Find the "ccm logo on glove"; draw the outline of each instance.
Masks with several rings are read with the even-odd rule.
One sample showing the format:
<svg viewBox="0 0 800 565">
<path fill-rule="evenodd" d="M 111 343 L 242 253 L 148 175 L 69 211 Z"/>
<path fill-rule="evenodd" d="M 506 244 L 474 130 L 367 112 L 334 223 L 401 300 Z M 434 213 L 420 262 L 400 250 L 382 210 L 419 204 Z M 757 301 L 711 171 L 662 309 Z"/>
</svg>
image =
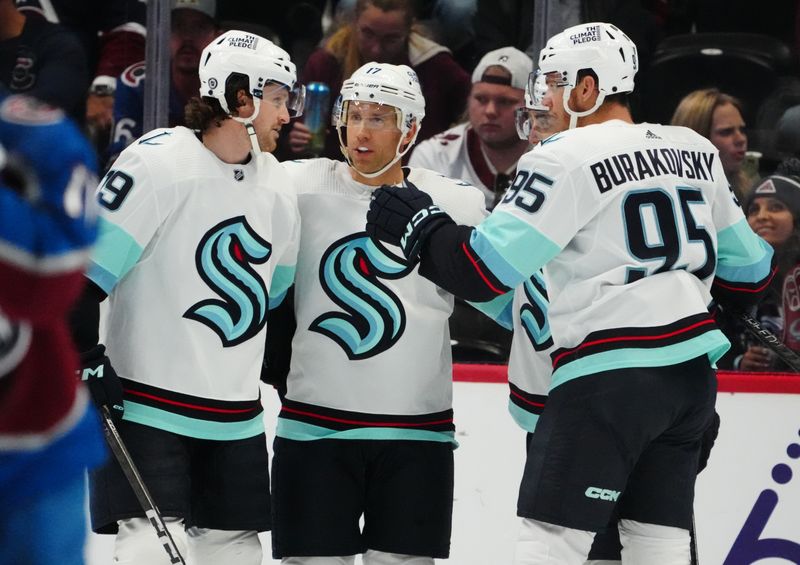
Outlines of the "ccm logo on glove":
<svg viewBox="0 0 800 565">
<path fill-rule="evenodd" d="M 425 222 L 426 222 L 429 217 L 438 214 L 445 214 L 437 205 L 431 205 L 429 207 L 419 210 L 411 219 L 407 225 L 405 233 L 401 239 L 400 244 L 401 248 L 406 249 L 407 247 L 408 238 L 414 234 L 415 230 Z"/>
</svg>

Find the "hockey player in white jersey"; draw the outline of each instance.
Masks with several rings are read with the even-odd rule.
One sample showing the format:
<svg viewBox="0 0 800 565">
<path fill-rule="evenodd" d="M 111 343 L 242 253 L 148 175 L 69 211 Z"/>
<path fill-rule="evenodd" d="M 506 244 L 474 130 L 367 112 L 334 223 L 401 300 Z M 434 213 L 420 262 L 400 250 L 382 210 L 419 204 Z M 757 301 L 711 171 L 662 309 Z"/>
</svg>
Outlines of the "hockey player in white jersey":
<svg viewBox="0 0 800 565">
<path fill-rule="evenodd" d="M 511 301 L 508 308 L 499 307 L 501 300 L 496 298 L 494 307 L 487 312 L 497 323 L 513 332 L 507 372 L 509 388 L 508 408 L 513 419 L 526 433 L 526 453 L 530 446 L 537 423 L 546 403 L 551 380 L 552 366 L 550 355 L 554 348 L 547 312 L 549 303 L 542 271 L 538 271 L 504 298 Z M 525 106 L 516 111 L 516 127 L 519 138 L 528 140 L 532 147 L 549 136 L 569 128 L 569 116 L 559 108 L 558 101 L 548 96 L 544 73 L 531 73 L 525 89 Z M 616 520 L 612 517 L 609 528 L 596 534 L 585 565 L 612 565 L 619 562 L 620 556 L 619 538 L 616 532 Z M 480 309 L 481 304 L 473 304 Z"/>
<path fill-rule="evenodd" d="M 494 213 L 476 228 L 459 226 L 412 188 L 376 191 L 367 219 L 367 232 L 383 241 L 400 244 L 408 260 L 421 259 L 420 272 L 444 288 L 471 300 L 488 299 L 518 285 L 543 265 L 550 299 L 549 315 L 554 346 L 551 391 L 534 434 L 520 492 L 518 511 L 525 520 L 515 559 L 516 564 L 579 563 L 587 556 L 595 531 L 605 527 L 614 509 L 619 513 L 623 563 L 682 564 L 689 563 L 689 526 L 702 433 L 713 419 L 716 384 L 712 365 L 729 346 L 709 312 L 713 300 L 746 303 L 757 299 L 772 277 L 771 250 L 748 226 L 728 187 L 717 152 L 707 140 L 684 128 L 633 123 L 624 93 L 632 91 L 638 63 L 635 46 L 618 28 L 601 22 L 572 27 L 550 39 L 538 58 L 541 71 L 547 74 L 548 87 L 561 97 L 574 129 L 551 136 L 521 159 L 515 181 Z"/>
<path fill-rule="evenodd" d="M 295 68 L 287 53 L 264 38 L 241 31 L 228 31 L 204 48 L 200 68 L 201 94 L 186 105 L 187 127 L 153 130 L 126 148 L 99 184 L 100 237 L 88 271 L 89 287 L 74 318 L 86 376 L 100 404 L 107 404 L 120 420 L 118 429 L 173 534 L 176 543 L 192 564 L 237 563 L 259 565 L 263 558 L 257 533 L 271 528 L 268 465 L 259 389 L 268 308 L 278 304 L 293 280 L 299 234 L 299 216 L 292 182 L 272 155 L 279 131 L 302 106 L 302 90 L 295 90 Z M 101 534 L 118 532 L 114 549 L 114 563 L 154 564 L 170 562 L 115 461 L 91 475 L 92 528 Z M 104 345 L 97 345 L 97 304 L 107 296 L 109 301 Z"/>
<path fill-rule="evenodd" d="M 287 564 L 350 564 L 363 552 L 366 565 L 432 565 L 434 558 L 448 557 L 452 517 L 454 428 L 452 406 L 452 373 L 448 323 L 454 297 L 418 274 L 397 248 L 373 242 L 365 233 L 363 221 L 373 190 L 382 185 L 413 185 L 464 224 L 475 225 L 485 217 L 484 197 L 476 188 L 425 169 L 402 168 L 400 159 L 414 142 L 426 109 L 416 74 L 406 65 L 367 63 L 344 82 L 334 121 L 347 162 L 317 159 L 283 164 L 297 188 L 302 227 L 294 293 L 297 328 L 291 344 L 291 363 L 276 432 L 273 465 L 273 554 Z"/>
</svg>

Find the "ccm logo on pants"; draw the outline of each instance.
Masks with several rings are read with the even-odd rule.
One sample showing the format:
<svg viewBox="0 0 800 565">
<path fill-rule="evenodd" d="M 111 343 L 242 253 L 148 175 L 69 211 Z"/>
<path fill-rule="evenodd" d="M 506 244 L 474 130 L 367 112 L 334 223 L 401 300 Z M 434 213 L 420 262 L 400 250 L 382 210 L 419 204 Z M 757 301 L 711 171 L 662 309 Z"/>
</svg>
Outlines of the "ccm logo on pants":
<svg viewBox="0 0 800 565">
<path fill-rule="evenodd" d="M 602 500 L 607 501 L 617 501 L 621 491 L 616 491 L 608 489 L 603 489 L 596 487 L 589 487 L 585 492 L 585 496 L 589 498 Z"/>
</svg>

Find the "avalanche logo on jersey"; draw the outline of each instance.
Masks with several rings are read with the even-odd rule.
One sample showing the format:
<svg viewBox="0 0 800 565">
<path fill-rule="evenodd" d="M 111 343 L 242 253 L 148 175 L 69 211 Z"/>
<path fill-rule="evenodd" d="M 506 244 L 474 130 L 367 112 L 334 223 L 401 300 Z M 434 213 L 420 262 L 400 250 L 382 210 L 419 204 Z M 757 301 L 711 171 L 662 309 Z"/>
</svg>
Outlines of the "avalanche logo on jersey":
<svg viewBox="0 0 800 565">
<path fill-rule="evenodd" d="M 533 347 L 537 351 L 543 351 L 552 346 L 553 342 L 547 317 L 548 298 L 541 271 L 537 271 L 524 283 L 523 287 L 527 302 L 520 307 L 520 318 L 521 324 Z"/>
<path fill-rule="evenodd" d="M 332 312 L 321 315 L 312 323 L 309 329 L 332 339 L 340 346 L 351 360 L 367 359 L 388 349 L 402 336 L 406 322 L 406 315 L 400 299 L 378 279 L 400 279 L 412 270 L 403 259 L 389 255 L 375 244 L 363 231 L 336 241 L 325 252 L 320 263 L 320 281 L 325 292 L 346 313 Z"/>
<path fill-rule="evenodd" d="M 202 323 L 212 329 L 220 338 L 224 347 L 231 347 L 239 344 L 258 334 L 265 325 L 268 301 L 268 291 L 261 277 L 257 274 L 250 264 L 264 264 L 271 253 L 271 244 L 259 236 L 247 222 L 244 216 L 238 216 L 219 223 L 206 233 L 201 240 L 195 255 L 197 269 L 202 279 L 224 300 L 208 299 L 197 303 L 184 313 L 184 317 Z"/>
</svg>

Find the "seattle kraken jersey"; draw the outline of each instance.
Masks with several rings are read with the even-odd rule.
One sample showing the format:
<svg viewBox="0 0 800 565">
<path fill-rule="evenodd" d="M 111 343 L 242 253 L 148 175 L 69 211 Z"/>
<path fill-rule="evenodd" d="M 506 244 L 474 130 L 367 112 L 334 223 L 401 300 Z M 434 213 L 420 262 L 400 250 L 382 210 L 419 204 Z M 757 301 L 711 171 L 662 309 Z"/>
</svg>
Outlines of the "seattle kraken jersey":
<svg viewBox="0 0 800 565">
<path fill-rule="evenodd" d="M 508 364 L 509 412 L 516 423 L 526 431 L 533 432 L 544 407 L 550 386 L 552 369 L 550 354 L 554 347 L 547 316 L 548 300 L 542 272 L 538 271 L 517 288 L 487 302 L 470 304 L 505 328 L 513 332 Z"/>
<path fill-rule="evenodd" d="M 108 354 L 125 387 L 125 419 L 193 437 L 212 439 L 248 438 L 263 431 L 259 398 L 259 379 L 264 351 L 267 308 L 280 301 L 293 280 L 299 230 L 295 193 L 283 169 L 271 154 L 263 154 L 245 164 L 225 164 L 207 149 L 188 128 L 153 130 L 126 149 L 101 182 L 98 195 L 103 208 L 100 220 L 100 237 L 87 275 L 110 296 L 106 341 Z"/>
<path fill-rule="evenodd" d="M 305 440 L 324 438 L 357 439 L 406 439 L 440 441 L 453 441 L 452 400 L 452 373 L 448 320 L 453 308 L 453 297 L 417 273 L 417 268 L 408 266 L 399 248 L 377 244 L 364 233 L 364 220 L 374 188 L 352 180 L 346 163 L 324 159 L 284 163 L 299 190 L 298 203 L 303 223 L 295 288 L 296 333 L 293 340 L 291 366 L 287 382 L 287 391 L 276 434 L 290 439 Z M 406 177 L 461 223 L 475 225 L 485 217 L 484 196 L 474 187 L 427 170 L 411 168 Z"/>
<path fill-rule="evenodd" d="M 621 367 L 670 365 L 707 353 L 713 363 L 730 346 L 709 315 L 710 289 L 715 276 L 729 285 L 754 288 L 770 278 L 771 249 L 751 231 L 730 191 L 715 148 L 706 139 L 686 128 L 613 121 L 558 133 L 521 158 L 516 179 L 492 215 L 473 232 L 470 245 L 488 270 L 507 287 L 515 288 L 545 263 L 545 280 L 550 299 L 549 316 L 555 348 L 552 355 L 554 370 L 551 388 L 576 377 Z"/>
<path fill-rule="evenodd" d="M 542 272 L 538 271 L 513 291 L 513 336 L 508 365 L 508 378 L 510 391 L 509 402 L 509 412 L 517 424 L 528 432 L 533 432 L 539 417 L 544 407 L 551 380 L 552 366 L 550 355 L 553 349 L 553 341 L 547 315 L 548 309 L 548 297 Z"/>
</svg>

